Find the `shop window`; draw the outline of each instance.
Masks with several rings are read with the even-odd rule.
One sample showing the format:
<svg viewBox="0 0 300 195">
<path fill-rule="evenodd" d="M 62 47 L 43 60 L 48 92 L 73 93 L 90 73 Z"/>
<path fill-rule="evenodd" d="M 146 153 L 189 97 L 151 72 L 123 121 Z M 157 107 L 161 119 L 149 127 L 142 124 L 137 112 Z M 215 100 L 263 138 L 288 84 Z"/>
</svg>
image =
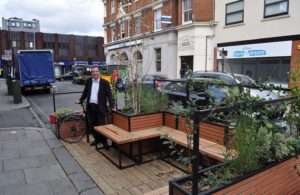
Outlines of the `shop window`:
<svg viewBox="0 0 300 195">
<path fill-rule="evenodd" d="M 225 24 L 228 25 L 239 23 L 242 23 L 244 20 L 244 1 L 242 0 L 240 1 L 238 1 L 226 4 L 226 19 Z"/>
<path fill-rule="evenodd" d="M 275 16 L 288 14 L 289 5 L 289 1 L 287 0 L 265 0 L 264 7 L 264 18 L 272 17 Z"/>
<path fill-rule="evenodd" d="M 183 18 L 184 20 L 182 21 L 187 22 L 192 20 L 192 0 L 183 0 Z"/>
</svg>

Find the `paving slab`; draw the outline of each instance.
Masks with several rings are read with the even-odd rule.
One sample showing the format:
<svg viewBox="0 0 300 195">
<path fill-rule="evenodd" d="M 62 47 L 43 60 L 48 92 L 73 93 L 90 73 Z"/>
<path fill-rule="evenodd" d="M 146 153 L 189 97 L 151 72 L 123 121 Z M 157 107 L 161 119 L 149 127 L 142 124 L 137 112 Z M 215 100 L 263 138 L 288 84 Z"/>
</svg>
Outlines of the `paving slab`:
<svg viewBox="0 0 300 195">
<path fill-rule="evenodd" d="M 37 183 L 43 181 L 49 181 L 58 179 L 67 178 L 63 170 L 60 165 L 55 165 L 51 166 L 38 168 L 28 169 L 24 169 L 25 177 L 28 184 L 33 183 Z"/>
<path fill-rule="evenodd" d="M 63 147 L 63 144 L 56 138 L 52 139 L 47 139 L 46 142 L 50 148 L 51 150 L 56 149 Z"/>
<path fill-rule="evenodd" d="M 100 188 L 92 188 L 94 189 L 90 189 L 85 191 L 80 194 L 81 195 L 104 195 L 104 193 L 100 190 L 98 189 Z"/>
<path fill-rule="evenodd" d="M 47 183 L 37 183 L 33 184 L 28 184 L 18 185 L 7 187 L 3 189 L 3 195 L 41 195 L 52 195 L 54 194 L 52 190 L 50 185 Z"/>
<path fill-rule="evenodd" d="M 18 150 L 26 148 L 31 148 L 33 146 L 31 141 L 25 140 L 20 140 L 16 141 L 1 141 L 3 147 L 2 149 L 3 151 L 10 150 Z"/>
<path fill-rule="evenodd" d="M 76 190 L 72 183 L 71 183 L 69 179 L 59 179 L 57 180 L 49 181 L 49 183 L 55 195 L 72 195 L 79 194 Z M 96 195 L 98 194 L 93 194 Z"/>
<path fill-rule="evenodd" d="M 80 165 L 77 162 L 64 147 L 60 147 L 62 148 L 57 148 L 53 150 L 54 153 L 57 159 L 59 160 L 60 164 L 63 168 L 67 175 L 79 173 L 84 173 L 84 171 Z"/>
<path fill-rule="evenodd" d="M 3 173 L 3 162 L 4 161 L 0 160 L 0 174 Z"/>
<path fill-rule="evenodd" d="M 50 154 L 51 153 L 51 149 L 50 151 L 49 147 L 45 146 L 41 147 L 29 148 L 25 148 L 20 150 L 21 156 L 22 157 L 24 158 L 25 157 L 37 156 L 46 154 Z"/>
<path fill-rule="evenodd" d="M 0 160 L 2 160 L 15 159 L 20 158 L 20 154 L 18 150 L 6 150 L 4 151 L 0 151 Z"/>
<path fill-rule="evenodd" d="M 59 165 L 59 163 L 56 159 L 54 155 L 52 153 L 48 153 L 50 154 L 47 154 L 35 156 L 36 159 L 37 157 L 37 160 L 41 163 L 41 167 L 53 166 L 54 165 Z"/>
<path fill-rule="evenodd" d="M 14 186 L 24 184 L 26 184 L 26 182 L 23 171 L 22 170 L 18 170 L 16 171 L 12 171 L 0 174 L 0 189 L 4 188 L 5 187 Z"/>
<path fill-rule="evenodd" d="M 75 174 L 69 175 L 69 177 L 72 182 L 75 186 L 77 190 L 77 191 L 81 192 L 94 188 L 98 187 L 96 185 L 90 177 L 83 173 L 77 173 L 79 174 Z"/>
<path fill-rule="evenodd" d="M 12 159 L 4 160 L 3 162 L 3 166 L 4 172 L 6 172 L 16 170 L 20 170 L 30 168 L 34 168 L 41 167 L 41 163 L 35 158 L 20 158 L 16 159 Z"/>
</svg>

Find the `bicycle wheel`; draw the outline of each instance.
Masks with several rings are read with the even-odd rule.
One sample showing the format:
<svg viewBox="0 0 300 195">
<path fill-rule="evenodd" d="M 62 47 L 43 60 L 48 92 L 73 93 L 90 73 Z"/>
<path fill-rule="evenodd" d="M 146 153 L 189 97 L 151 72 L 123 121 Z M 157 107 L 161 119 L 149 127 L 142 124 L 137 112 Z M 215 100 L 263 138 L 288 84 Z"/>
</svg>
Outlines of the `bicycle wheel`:
<svg viewBox="0 0 300 195">
<path fill-rule="evenodd" d="M 59 131 L 59 138 L 68 143 L 74 143 L 78 142 L 82 140 L 86 133 L 86 123 L 85 118 L 81 115 L 70 115 L 66 117 L 60 122 L 60 123 L 58 131 Z"/>
</svg>

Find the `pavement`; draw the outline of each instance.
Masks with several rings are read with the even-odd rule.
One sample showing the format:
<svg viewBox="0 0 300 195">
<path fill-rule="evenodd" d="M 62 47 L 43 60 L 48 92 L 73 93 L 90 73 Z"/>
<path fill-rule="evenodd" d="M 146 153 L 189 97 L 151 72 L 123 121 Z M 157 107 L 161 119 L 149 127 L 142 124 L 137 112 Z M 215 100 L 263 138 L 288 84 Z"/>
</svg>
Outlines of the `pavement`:
<svg viewBox="0 0 300 195">
<path fill-rule="evenodd" d="M 5 80 L 0 79 L 0 195 L 15 195 L 19 194 L 26 195 L 74 195 L 78 194 L 83 195 L 102 195 L 103 193 L 56 137 L 50 129 L 44 128 L 46 125 L 42 123 L 38 116 L 31 107 L 26 97 L 22 96 L 22 103 L 18 104 L 13 104 L 13 96 L 8 96 Z"/>
</svg>

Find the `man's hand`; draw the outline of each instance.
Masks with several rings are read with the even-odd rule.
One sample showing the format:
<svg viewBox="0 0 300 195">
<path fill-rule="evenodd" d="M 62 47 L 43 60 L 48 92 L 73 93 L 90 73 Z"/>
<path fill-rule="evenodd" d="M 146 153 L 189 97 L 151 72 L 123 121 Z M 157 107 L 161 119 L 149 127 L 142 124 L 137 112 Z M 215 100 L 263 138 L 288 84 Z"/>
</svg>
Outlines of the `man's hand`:
<svg viewBox="0 0 300 195">
<path fill-rule="evenodd" d="M 79 100 L 75 100 L 74 103 L 76 104 L 80 104 L 82 102 Z"/>
</svg>

